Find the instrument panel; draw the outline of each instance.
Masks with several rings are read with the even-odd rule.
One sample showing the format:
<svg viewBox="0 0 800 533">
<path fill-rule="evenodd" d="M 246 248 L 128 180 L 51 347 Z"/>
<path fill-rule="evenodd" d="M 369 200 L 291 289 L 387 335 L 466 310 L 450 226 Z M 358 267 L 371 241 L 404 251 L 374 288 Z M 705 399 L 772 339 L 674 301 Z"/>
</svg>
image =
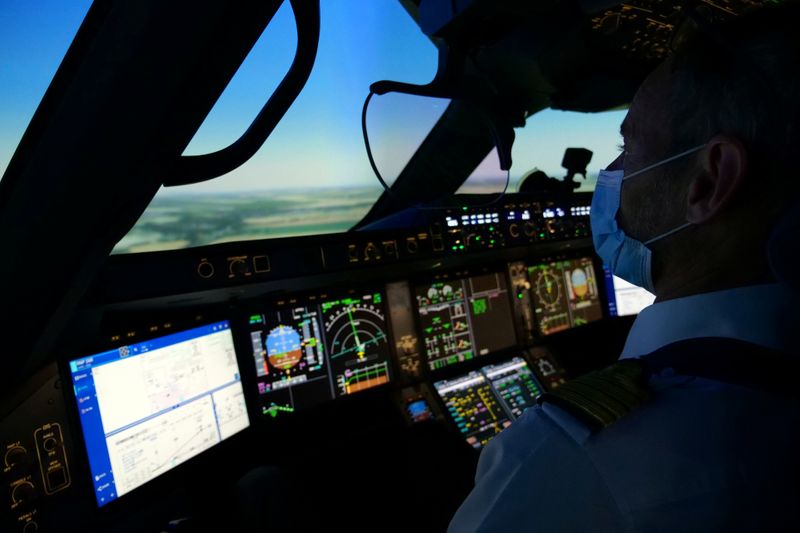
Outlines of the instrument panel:
<svg viewBox="0 0 800 533">
<path fill-rule="evenodd" d="M 98 507 L 104 507 L 254 424 L 268 424 L 306 412 L 320 405 L 381 388 L 397 389 L 432 382 L 433 388 L 404 404 L 413 424 L 443 418 L 472 448 L 481 448 L 533 404 L 541 393 L 563 382 L 565 374 L 546 346 L 538 345 L 536 358 L 516 330 L 508 264 L 494 263 L 384 284 L 362 284 L 247 300 L 216 309 L 213 315 L 199 314 L 174 325 L 144 328 L 146 338 L 64 361 L 74 392 L 72 409 L 77 410 Z M 539 337 L 602 319 L 593 257 L 579 254 L 573 258 L 528 261 L 525 271 Z M 552 327 L 554 310 L 539 303 L 546 286 L 554 290 L 545 304 L 563 305 L 559 326 Z M 397 338 L 394 331 L 410 324 L 413 330 Z M 541 275 L 557 277 L 549 286 Z M 398 310 L 397 300 L 413 303 Z M 411 354 L 407 347 L 420 346 Z"/>
<path fill-rule="evenodd" d="M 133 292 L 135 284 L 102 292 L 102 317 L 89 342 L 83 337 L 65 341 L 56 366 L 50 369 L 49 382 L 69 384 L 56 391 L 58 414 L 2 421 L 4 453 L 12 460 L 25 448 L 30 468 L 8 467 L 3 479 L 13 494 L 9 531 L 58 528 L 53 510 L 80 499 L 76 514 L 103 518 L 152 494 L 216 457 L 222 457 L 255 431 L 264 436 L 295 427 L 336 405 L 349 405 L 355 411 L 388 397 L 409 428 L 442 427 L 466 449 L 479 449 L 536 403 L 538 395 L 565 382 L 568 376 L 559 361 L 558 338 L 568 338 L 568 332 L 611 316 L 602 265 L 597 263 L 583 229 L 587 209 L 518 202 L 503 208 L 480 208 L 441 213 L 414 230 L 416 238 L 431 245 L 410 255 L 356 255 L 358 261 L 343 267 L 288 273 L 278 260 L 283 252 L 270 253 L 269 279 L 227 277 L 202 291 L 208 280 L 200 276 L 189 293 L 178 287 L 163 295 L 164 280 L 149 284 L 138 300 L 118 301 L 122 291 Z M 318 237 L 329 268 L 333 244 L 375 239 L 374 234 Z M 314 256 L 306 238 L 279 243 L 281 247 L 299 249 L 294 259 Z M 188 250 L 161 262 L 168 279 L 174 265 L 192 266 Z M 139 268 L 139 277 L 149 274 L 142 257 L 133 257 L 125 264 Z M 49 463 L 31 458 L 30 451 L 46 445 Z M 34 430 L 42 437 L 27 444 L 24 435 Z"/>
</svg>

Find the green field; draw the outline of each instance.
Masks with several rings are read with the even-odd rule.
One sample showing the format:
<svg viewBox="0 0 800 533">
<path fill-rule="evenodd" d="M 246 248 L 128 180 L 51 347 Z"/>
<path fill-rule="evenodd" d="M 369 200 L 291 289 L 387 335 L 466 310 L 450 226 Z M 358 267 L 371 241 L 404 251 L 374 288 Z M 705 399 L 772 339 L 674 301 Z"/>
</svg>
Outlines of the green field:
<svg viewBox="0 0 800 533">
<path fill-rule="evenodd" d="M 239 193 L 174 193 L 156 196 L 131 232 L 117 244 L 113 253 L 127 253 L 175 249 L 233 241 L 340 232 L 349 229 L 365 215 L 379 195 L 380 190 L 374 187 L 342 188 L 324 189 L 293 189 Z"/>
</svg>

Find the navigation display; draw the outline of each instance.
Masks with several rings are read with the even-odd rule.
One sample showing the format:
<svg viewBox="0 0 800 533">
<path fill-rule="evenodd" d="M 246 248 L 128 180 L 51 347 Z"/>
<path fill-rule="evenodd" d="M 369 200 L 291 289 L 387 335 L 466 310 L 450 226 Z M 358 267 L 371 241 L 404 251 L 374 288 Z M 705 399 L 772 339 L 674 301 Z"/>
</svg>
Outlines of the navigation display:
<svg viewBox="0 0 800 533">
<path fill-rule="evenodd" d="M 441 281 L 415 287 L 417 310 L 429 367 L 434 370 L 509 347 L 516 343 L 513 320 L 506 282 L 502 274 L 494 273 L 460 279 Z"/>
<path fill-rule="evenodd" d="M 587 257 L 582 258 L 556 261 L 529 266 L 528 273 L 536 318 L 540 334 L 547 335 L 601 319 L 603 314 L 592 258 Z"/>
<path fill-rule="evenodd" d="M 434 385 L 445 404 L 452 419 L 469 444 L 476 448 L 483 447 L 529 407 L 533 406 L 541 393 L 541 389 L 535 380 L 533 374 L 524 359 L 517 357 L 501 364 L 487 366 L 454 379 L 438 381 Z"/>
<path fill-rule="evenodd" d="M 389 350 L 387 330 L 384 312 L 381 305 L 382 299 L 380 293 L 356 298 L 346 298 L 322 303 L 321 308 L 335 393 L 337 397 L 350 394 L 389 382 Z"/>
<path fill-rule="evenodd" d="M 98 506 L 103 506 L 168 471 L 249 426 L 249 421 L 228 321 L 223 321 L 70 361 L 70 371 Z"/>
<path fill-rule="evenodd" d="M 275 418 L 282 413 L 287 413 L 387 383 L 390 379 L 388 334 L 381 292 L 369 292 L 340 298 L 315 301 L 307 300 L 290 307 L 249 316 L 250 341 L 256 368 L 257 382 L 262 414 Z"/>
</svg>

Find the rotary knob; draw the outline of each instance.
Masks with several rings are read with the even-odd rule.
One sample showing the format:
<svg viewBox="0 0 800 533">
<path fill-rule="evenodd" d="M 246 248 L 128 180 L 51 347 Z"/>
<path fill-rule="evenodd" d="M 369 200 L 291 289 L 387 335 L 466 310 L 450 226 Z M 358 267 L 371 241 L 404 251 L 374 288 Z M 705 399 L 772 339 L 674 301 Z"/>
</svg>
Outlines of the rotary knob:
<svg viewBox="0 0 800 533">
<path fill-rule="evenodd" d="M 536 230 L 535 225 L 531 222 L 525 222 L 524 226 L 524 231 L 525 235 L 529 237 L 533 236 Z"/>
<path fill-rule="evenodd" d="M 28 461 L 28 452 L 24 447 L 20 446 L 14 446 L 7 451 L 4 458 L 5 465 L 8 467 L 13 467 L 21 465 Z"/>
<path fill-rule="evenodd" d="M 215 270 L 212 264 L 208 260 L 203 260 L 198 264 L 197 269 L 197 273 L 201 278 L 206 279 L 210 278 L 215 274 Z"/>
<path fill-rule="evenodd" d="M 25 481 L 15 486 L 12 492 L 12 500 L 16 503 L 24 503 L 33 500 L 36 496 L 36 491 L 35 487 L 31 482 Z"/>
</svg>

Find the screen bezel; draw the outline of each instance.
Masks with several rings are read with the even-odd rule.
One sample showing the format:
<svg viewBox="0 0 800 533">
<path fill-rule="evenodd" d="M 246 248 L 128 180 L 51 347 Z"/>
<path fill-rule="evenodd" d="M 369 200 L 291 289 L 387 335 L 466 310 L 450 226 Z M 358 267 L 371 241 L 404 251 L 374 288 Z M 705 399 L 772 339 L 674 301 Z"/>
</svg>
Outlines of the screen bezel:
<svg viewBox="0 0 800 533">
<path fill-rule="evenodd" d="M 176 484 L 187 477 L 188 473 L 200 469 L 204 465 L 210 467 L 223 459 L 230 449 L 240 446 L 254 430 L 254 424 L 246 391 L 247 376 L 242 372 L 242 362 L 236 344 L 236 336 L 235 325 L 229 313 L 217 311 L 209 316 L 199 314 L 190 318 L 178 319 L 177 325 L 169 333 L 159 332 L 150 332 L 125 342 L 109 342 L 95 345 L 83 355 L 77 356 L 61 352 L 58 358 L 59 375 L 62 383 L 69 385 L 63 387 L 67 415 L 75 443 L 75 448 L 81 459 L 73 463 L 80 463 L 73 478 L 75 485 L 91 499 L 91 506 L 98 520 L 106 520 L 119 513 L 140 508 L 152 502 L 154 495 L 161 495 L 165 498 L 176 497 Z M 249 425 L 233 435 L 130 491 L 101 506 L 97 502 L 90 464 L 88 447 L 85 439 L 72 380 L 70 361 L 124 346 L 156 339 L 168 335 L 216 323 L 227 320 L 234 344 L 234 350 L 240 374 L 249 421 Z"/>
<path fill-rule="evenodd" d="M 591 260 L 597 288 L 600 312 L 600 318 L 582 325 L 572 325 L 562 330 L 546 334 L 541 333 L 539 316 L 536 312 L 535 301 L 532 282 L 529 293 L 535 328 L 533 333 L 535 341 L 532 345 L 540 344 L 549 339 L 563 335 L 567 335 L 586 326 L 599 323 L 611 316 L 608 309 L 608 294 L 605 281 L 605 274 L 596 254 L 585 250 L 577 250 L 573 253 L 552 255 L 536 258 L 523 259 L 522 262 L 525 266 L 526 275 L 530 284 L 529 270 L 531 267 L 554 262 L 579 260 L 585 258 Z M 603 273 L 602 280 L 598 276 L 598 265 L 600 265 L 599 271 Z"/>
<path fill-rule="evenodd" d="M 450 379 L 444 376 L 450 376 L 453 369 L 471 368 L 473 364 L 483 366 L 481 362 L 513 350 L 520 350 L 524 348 L 520 340 L 515 310 L 511 296 L 512 286 L 508 275 L 507 262 L 501 264 L 493 263 L 478 267 L 473 267 L 457 270 L 450 270 L 431 276 L 420 276 L 409 279 L 409 288 L 411 295 L 414 322 L 419 341 L 423 364 L 423 378 L 432 381 L 439 379 Z M 506 297 L 511 317 L 511 324 L 514 335 L 513 343 L 508 346 L 482 355 L 476 355 L 472 359 L 458 362 L 436 369 L 430 367 L 428 354 L 424 344 L 424 335 L 419 313 L 419 303 L 415 291 L 418 286 L 445 280 L 460 280 L 475 276 L 488 275 L 497 274 L 503 277 L 506 285 Z"/>
<path fill-rule="evenodd" d="M 266 295 L 261 298 L 253 298 L 235 308 L 232 314 L 232 331 L 234 331 L 234 344 L 240 364 L 244 384 L 247 388 L 244 393 L 249 409 L 252 425 L 263 425 L 274 427 L 298 418 L 298 414 L 315 411 L 324 408 L 334 402 L 343 402 L 356 401 L 360 397 L 394 386 L 399 378 L 396 357 L 393 351 L 394 337 L 386 299 L 386 283 L 369 283 L 367 284 L 353 284 L 355 288 L 336 290 L 307 290 L 275 295 Z M 387 332 L 389 379 L 387 383 L 373 387 L 362 392 L 323 400 L 313 405 L 298 410 L 288 416 L 269 418 L 261 412 L 261 397 L 257 390 L 258 377 L 255 368 L 249 336 L 250 330 L 247 324 L 249 316 L 253 314 L 263 314 L 267 309 L 272 312 L 287 309 L 295 305 L 304 305 L 310 301 L 316 306 L 325 301 L 370 292 L 380 292 L 382 299 L 380 305 L 384 315 Z M 324 356 L 329 365 L 327 345 Z M 242 367 L 242 359 L 247 360 Z"/>
</svg>

